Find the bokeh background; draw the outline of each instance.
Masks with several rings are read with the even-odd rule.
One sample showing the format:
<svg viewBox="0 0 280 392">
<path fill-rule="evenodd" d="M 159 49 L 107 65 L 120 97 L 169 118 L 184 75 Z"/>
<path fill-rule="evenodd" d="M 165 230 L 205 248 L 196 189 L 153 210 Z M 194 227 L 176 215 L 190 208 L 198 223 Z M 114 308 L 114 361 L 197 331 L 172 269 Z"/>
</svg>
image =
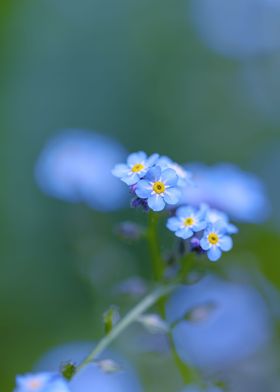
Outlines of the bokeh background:
<svg viewBox="0 0 280 392">
<path fill-rule="evenodd" d="M 266 184 L 272 207 L 271 219 L 260 225 L 243 225 L 234 250 L 224 263 L 228 265 L 235 262 L 258 271 L 276 288 L 280 286 L 280 210 L 279 205 L 280 133 L 280 30 L 280 2 L 273 0 L 235 2 L 235 6 L 223 10 L 220 2 L 180 0 L 173 2 L 165 0 L 20 0 L 2 0 L 0 16 L 0 148 L 1 194 L 0 245 L 1 259 L 0 288 L 0 391 L 12 391 L 15 375 L 30 370 L 40 355 L 50 347 L 69 341 L 97 339 L 102 332 L 102 311 L 112 303 L 113 289 L 120 280 L 133 275 L 150 276 L 144 245 L 126 246 L 114 236 L 113 225 L 120 220 L 135 216 L 137 220 L 145 220 L 140 214 L 127 210 L 104 214 L 82 205 L 73 205 L 47 197 L 38 188 L 34 179 L 34 165 L 43 146 L 58 130 L 66 128 L 90 129 L 115 138 L 129 151 L 143 149 L 151 153 L 155 151 L 168 155 L 180 163 L 198 161 L 210 164 L 222 161 L 232 162 L 259 175 Z M 167 392 L 180 387 L 179 377 L 166 358 L 150 353 L 138 354 L 129 331 L 117 345 L 136 363 L 147 391 L 157 391 L 159 376 Z M 167 364 L 169 370 L 163 376 L 161 368 Z M 125 308 L 130 302 L 119 299 Z"/>
</svg>

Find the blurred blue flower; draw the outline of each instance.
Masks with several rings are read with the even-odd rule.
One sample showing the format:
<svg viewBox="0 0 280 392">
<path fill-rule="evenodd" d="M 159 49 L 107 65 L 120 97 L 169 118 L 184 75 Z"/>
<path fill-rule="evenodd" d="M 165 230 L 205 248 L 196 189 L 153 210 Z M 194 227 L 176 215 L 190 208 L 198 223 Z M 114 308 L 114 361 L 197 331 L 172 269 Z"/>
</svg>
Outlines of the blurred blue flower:
<svg viewBox="0 0 280 392">
<path fill-rule="evenodd" d="M 183 187 L 189 184 L 192 184 L 192 176 L 191 172 L 187 171 L 184 167 L 173 161 L 168 157 L 166 156 L 161 156 L 158 160 L 156 164 L 162 168 L 162 170 L 169 168 L 173 169 L 176 173 L 178 177 L 178 186 Z"/>
<path fill-rule="evenodd" d="M 148 158 L 146 153 L 142 151 L 138 151 L 140 152 L 133 153 L 128 156 L 126 164 L 117 164 L 112 171 L 113 175 L 119 178 L 128 185 L 133 185 L 137 183 L 140 179 L 144 177 L 148 170 L 153 166 L 154 166 L 159 156 L 158 154 L 154 154 L 149 157 Z"/>
<path fill-rule="evenodd" d="M 52 138 L 47 144 L 43 150 L 39 158 L 35 168 L 35 174 L 38 185 L 45 193 L 60 199 L 75 203 L 83 202 L 98 210 L 105 211 L 110 211 L 120 208 L 126 200 L 126 196 L 125 187 L 111 174 L 111 168 L 119 161 L 124 158 L 125 152 L 122 146 L 113 139 L 96 133 L 80 130 L 65 130 Z"/>
<path fill-rule="evenodd" d="M 194 385 L 190 385 L 183 389 L 181 392 L 223 392 L 222 389 L 219 388 L 215 386 L 210 385 L 205 388 L 202 389 L 200 386 L 196 385 L 192 384 Z"/>
<path fill-rule="evenodd" d="M 89 365 L 76 374 L 69 384 L 70 392 L 90 392 L 94 391 L 111 392 L 141 392 L 141 387 L 134 370 L 129 363 L 120 356 L 115 353 L 109 352 L 105 352 L 97 360 L 106 360 L 110 358 L 118 364 L 121 370 L 111 373 L 104 372 L 102 368 L 97 362 Z M 74 342 L 57 347 L 51 350 L 41 358 L 36 367 L 39 371 L 51 371 L 60 367 L 63 362 L 68 361 L 79 363 L 87 356 L 94 346 L 94 344 L 89 342 Z"/>
<path fill-rule="evenodd" d="M 207 252 L 207 255 L 210 261 L 216 261 L 222 256 L 222 251 L 226 252 L 231 250 L 233 245 L 232 240 L 226 233 L 226 228 L 223 221 L 219 221 L 214 224 L 210 224 L 205 231 L 200 241 L 200 245 L 203 250 Z"/>
<path fill-rule="evenodd" d="M 16 388 L 13 392 L 70 392 L 70 389 L 68 387 L 68 383 L 57 373 L 52 373 L 45 372 L 41 373 L 33 374 L 28 374 L 20 376 L 17 376 L 16 381 Z"/>
<path fill-rule="evenodd" d="M 187 239 L 191 237 L 196 233 L 206 228 L 207 224 L 206 217 L 206 209 L 202 207 L 198 209 L 194 207 L 188 206 L 183 206 L 178 208 L 176 212 L 176 216 L 169 218 L 167 222 L 167 228 L 175 233 L 176 236 L 183 239 Z"/>
<path fill-rule="evenodd" d="M 185 285 L 178 288 L 167 302 L 166 309 L 167 320 L 173 327 L 172 333 L 178 354 L 183 361 L 197 367 L 213 372 L 227 368 L 248 357 L 264 347 L 268 343 L 272 333 L 271 318 L 266 304 L 260 294 L 251 286 L 226 281 L 213 276 L 209 276 L 192 285 Z"/>
<path fill-rule="evenodd" d="M 178 185 L 178 177 L 173 169 L 166 169 L 162 170 L 158 165 L 148 171 L 144 179 L 139 181 L 136 186 L 135 192 L 138 197 L 142 199 L 147 199 L 148 207 L 154 211 L 159 211 L 163 210 L 166 204 L 174 205 L 178 203 L 180 196 L 180 191 Z"/>
<path fill-rule="evenodd" d="M 192 165 L 191 167 L 194 177 L 194 182 L 195 186 L 191 187 L 189 186 L 185 187 L 180 203 L 183 204 L 199 205 L 205 203 L 211 207 L 223 211 L 233 219 L 241 221 L 255 223 L 263 221 L 267 218 L 270 207 L 268 199 L 263 184 L 258 177 L 250 173 L 241 171 L 236 165 L 226 164 L 220 164 L 210 167 L 200 164 Z"/>
<path fill-rule="evenodd" d="M 224 213 L 218 210 L 214 209 L 208 208 L 206 214 L 206 218 L 207 222 L 211 224 L 215 224 L 218 222 L 222 225 L 224 226 L 225 230 L 228 234 L 235 234 L 238 232 L 238 228 L 234 225 L 229 222 L 229 217 Z"/>
<path fill-rule="evenodd" d="M 280 4 L 278 0 L 234 0 L 230 1 L 220 0 L 192 0 L 191 5 L 191 16 L 193 21 L 193 25 L 200 37 L 209 48 L 221 54 L 234 58 L 241 59 L 280 49 Z"/>
</svg>

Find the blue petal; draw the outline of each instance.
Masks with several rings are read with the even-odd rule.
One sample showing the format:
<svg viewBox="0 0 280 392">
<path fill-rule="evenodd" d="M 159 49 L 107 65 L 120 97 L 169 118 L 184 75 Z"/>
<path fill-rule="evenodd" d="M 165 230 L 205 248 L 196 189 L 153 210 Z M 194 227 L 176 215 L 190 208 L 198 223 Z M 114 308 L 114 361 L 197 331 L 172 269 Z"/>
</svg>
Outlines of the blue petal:
<svg viewBox="0 0 280 392">
<path fill-rule="evenodd" d="M 165 205 L 165 203 L 163 199 L 160 195 L 154 195 L 148 198 L 148 206 L 154 211 L 162 211 L 164 209 Z"/>
<path fill-rule="evenodd" d="M 233 243 L 232 239 L 230 238 L 232 237 L 226 236 L 222 236 L 224 237 L 220 238 L 219 243 L 220 248 L 224 251 L 228 251 L 232 249 Z"/>
<path fill-rule="evenodd" d="M 209 242 L 206 237 L 202 237 L 202 239 L 200 241 L 200 245 L 203 250 L 207 251 L 209 250 L 211 246 Z"/>
<path fill-rule="evenodd" d="M 186 218 L 192 215 L 193 215 L 194 211 L 193 207 L 187 206 L 181 206 L 183 207 L 179 207 L 176 212 L 176 215 L 183 218 Z"/>
<path fill-rule="evenodd" d="M 153 182 L 158 181 L 161 175 L 161 168 L 158 166 L 154 166 L 156 167 L 151 168 L 147 173 L 145 177 L 147 180 Z"/>
<path fill-rule="evenodd" d="M 173 169 L 168 168 L 168 169 L 163 170 L 162 173 L 161 178 L 164 183 L 169 186 L 173 186 L 177 185 L 178 181 L 178 177 L 176 173 Z"/>
<path fill-rule="evenodd" d="M 126 176 L 121 178 L 121 180 L 127 184 L 128 185 L 132 185 L 136 184 L 139 180 L 140 179 L 138 174 L 137 173 L 133 173 L 131 172 Z"/>
<path fill-rule="evenodd" d="M 176 231 L 175 235 L 180 238 L 185 239 L 187 239 L 193 236 L 193 234 L 194 234 L 192 230 L 186 227 L 182 229 Z"/>
<path fill-rule="evenodd" d="M 112 171 L 112 174 L 117 177 L 119 178 L 127 176 L 130 171 L 130 169 L 126 166 L 128 165 L 122 164 L 117 164 Z"/>
<path fill-rule="evenodd" d="M 234 234 L 238 233 L 239 230 L 238 229 L 235 225 L 231 224 L 228 224 L 227 227 L 227 232 L 230 234 Z"/>
<path fill-rule="evenodd" d="M 136 152 L 129 155 L 127 159 L 127 162 L 129 166 L 134 166 L 134 165 L 142 162 L 146 160 L 147 156 L 145 152 L 141 151 L 137 152 Z"/>
<path fill-rule="evenodd" d="M 155 153 L 153 154 L 147 159 L 146 164 L 149 168 L 150 167 L 156 164 L 159 158 L 159 154 Z"/>
<path fill-rule="evenodd" d="M 172 205 L 177 204 L 180 198 L 181 194 L 181 192 L 176 188 L 169 188 L 171 189 L 166 189 L 164 193 L 164 199 L 167 204 L 171 204 Z"/>
<path fill-rule="evenodd" d="M 205 229 L 207 225 L 207 222 L 205 221 L 201 221 L 199 222 L 194 225 L 193 225 L 192 229 L 197 232 Z"/>
<path fill-rule="evenodd" d="M 148 181 L 144 180 L 140 180 L 137 184 L 136 187 L 135 192 L 137 196 L 141 198 L 145 198 L 145 199 L 151 196 L 152 189 L 151 185 Z"/>
<path fill-rule="evenodd" d="M 218 260 L 221 257 L 222 253 L 220 249 L 219 250 L 218 246 L 212 246 L 207 253 L 207 255 L 209 259 L 209 260 L 214 262 Z"/>
<path fill-rule="evenodd" d="M 166 226 L 169 230 L 173 231 L 177 231 L 181 226 L 181 221 L 176 217 L 172 217 L 168 219 Z"/>
</svg>

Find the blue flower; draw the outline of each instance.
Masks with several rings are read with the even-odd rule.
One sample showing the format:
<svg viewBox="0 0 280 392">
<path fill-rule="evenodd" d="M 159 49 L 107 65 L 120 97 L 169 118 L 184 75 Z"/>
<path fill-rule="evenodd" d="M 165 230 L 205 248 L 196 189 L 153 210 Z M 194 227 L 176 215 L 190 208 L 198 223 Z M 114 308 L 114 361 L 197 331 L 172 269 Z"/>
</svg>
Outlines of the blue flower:
<svg viewBox="0 0 280 392">
<path fill-rule="evenodd" d="M 231 250 L 233 245 L 231 237 L 226 234 L 226 230 L 223 222 L 220 221 L 214 224 L 210 224 L 205 231 L 200 241 L 200 245 L 203 250 L 207 252 L 207 255 L 210 261 L 216 261 L 222 256 L 222 251 L 226 252 Z"/>
<path fill-rule="evenodd" d="M 205 218 L 206 212 L 205 208 L 198 209 L 190 206 L 183 206 L 178 208 L 176 212 L 176 216 L 169 218 L 167 222 L 167 228 L 175 233 L 176 236 L 183 239 L 187 239 L 191 237 L 196 233 L 206 228 L 207 222 Z"/>
<path fill-rule="evenodd" d="M 23 375 L 21 376 L 17 376 L 16 381 L 16 388 L 13 392 L 70 392 L 67 382 L 57 373 L 43 372 L 44 373 L 30 374 Z"/>
<path fill-rule="evenodd" d="M 40 155 L 35 168 L 35 176 L 38 184 L 42 191 L 51 196 L 73 203 L 85 203 L 97 210 L 106 211 L 110 211 L 115 210 L 121 207 L 127 199 L 125 186 L 112 175 L 111 170 L 114 165 L 125 157 L 125 150 L 118 142 L 111 138 L 93 132 L 81 130 L 70 130 L 63 131 L 50 139 Z"/>
<path fill-rule="evenodd" d="M 255 175 L 241 170 L 235 165 L 225 163 L 216 165 L 212 167 L 208 167 L 202 164 L 192 165 L 191 168 L 194 178 L 194 187 L 186 186 L 182 191 L 182 198 L 180 201 L 181 204 L 189 204 L 198 206 L 203 203 L 207 204 L 211 207 L 225 212 L 232 219 L 239 221 L 254 223 L 261 222 L 267 218 L 270 208 L 270 204 L 262 181 Z"/>
<path fill-rule="evenodd" d="M 180 196 L 180 191 L 178 187 L 178 177 L 173 169 L 168 169 L 162 170 L 158 165 L 148 171 L 144 179 L 139 181 L 136 186 L 135 192 L 138 197 L 142 199 L 147 199 L 148 207 L 154 211 L 159 211 L 163 210 L 166 204 L 174 205 L 178 203 Z"/>
<path fill-rule="evenodd" d="M 211 224 L 216 224 L 218 221 L 221 226 L 224 226 L 226 233 L 231 234 L 235 234 L 238 232 L 238 228 L 234 225 L 229 222 L 229 217 L 224 213 L 218 210 L 214 209 L 208 208 L 206 214 L 206 220 Z"/>
<path fill-rule="evenodd" d="M 184 168 L 184 167 L 173 161 L 168 157 L 166 156 L 162 156 L 157 160 L 157 165 L 161 167 L 162 169 L 163 170 L 169 168 L 173 169 L 176 173 L 178 177 L 178 186 L 180 187 L 184 187 L 189 184 L 192 184 L 192 174 Z"/>
<path fill-rule="evenodd" d="M 128 185 L 133 185 L 137 183 L 140 179 L 144 177 L 148 170 L 153 166 L 154 166 L 159 156 L 158 154 L 154 154 L 149 157 L 148 158 L 146 153 L 142 151 L 138 151 L 140 152 L 133 153 L 128 156 L 126 164 L 117 164 L 112 171 L 113 175 L 119 178 Z"/>
<path fill-rule="evenodd" d="M 211 385 L 207 385 L 207 387 L 202 389 L 201 386 L 193 384 L 191 385 L 189 385 L 184 389 L 180 392 L 222 392 L 222 389 L 219 388 L 215 386 Z"/>
<path fill-rule="evenodd" d="M 191 365 L 205 370 L 209 372 L 216 372 L 236 365 L 239 361 L 244 360 L 265 347 L 273 335 L 273 328 L 271 315 L 267 303 L 257 290 L 250 285 L 232 282 L 210 275 L 196 283 L 189 285 L 183 285 L 174 291 L 166 305 L 166 319 L 173 326 L 172 333 L 177 353 L 183 361 Z"/>
</svg>

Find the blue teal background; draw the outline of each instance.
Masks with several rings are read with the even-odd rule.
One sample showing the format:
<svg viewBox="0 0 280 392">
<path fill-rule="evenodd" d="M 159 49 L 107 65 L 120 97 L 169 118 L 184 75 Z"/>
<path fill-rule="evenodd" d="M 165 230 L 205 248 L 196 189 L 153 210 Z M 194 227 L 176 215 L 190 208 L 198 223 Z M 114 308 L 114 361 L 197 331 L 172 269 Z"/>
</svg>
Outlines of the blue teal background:
<svg viewBox="0 0 280 392">
<path fill-rule="evenodd" d="M 12 390 L 15 375 L 29 370 L 40 355 L 50 346 L 73 340 L 98 338 L 102 330 L 101 313 L 112 301 L 111 289 L 121 278 L 139 273 L 148 276 L 149 268 L 144 247 L 127 247 L 114 237 L 112 227 L 120 218 L 134 217 L 134 212 L 128 211 L 106 215 L 94 212 L 83 206 L 75 206 L 51 199 L 40 193 L 34 181 L 33 168 L 38 155 L 48 138 L 61 128 L 82 128 L 91 129 L 116 138 L 130 151 L 143 149 L 169 155 L 179 162 L 198 161 L 209 163 L 228 161 L 264 176 L 269 172 L 271 198 L 276 200 L 280 190 L 271 179 L 274 175 L 279 184 L 279 165 L 269 164 L 270 151 L 274 145 L 274 156 L 278 154 L 280 145 L 279 120 L 262 113 L 252 102 L 246 93 L 242 76 L 243 61 L 228 59 L 212 52 L 200 41 L 191 26 L 187 1 L 147 0 L 79 0 L 1 1 L 0 16 L 0 170 L 1 174 L 0 233 L 1 268 L 0 279 L 0 388 L 3 392 Z M 260 226 L 243 225 L 234 256 L 250 253 L 255 263 L 276 286 L 280 287 L 280 267 L 279 263 L 280 237 L 277 224 L 272 220 Z M 154 390 L 163 360 L 149 354 L 146 359 L 137 359 L 143 379 L 149 380 L 149 390 Z M 279 54 L 274 52 L 245 61 L 247 66 L 253 65 L 264 68 Z M 166 375 L 166 386 L 178 385 L 176 370 L 169 366 L 171 373 Z M 109 274 L 104 273 L 104 259 L 107 263 Z M 89 284 L 88 271 L 92 274 L 93 285 Z M 155 372 L 149 369 L 154 362 Z"/>
</svg>

